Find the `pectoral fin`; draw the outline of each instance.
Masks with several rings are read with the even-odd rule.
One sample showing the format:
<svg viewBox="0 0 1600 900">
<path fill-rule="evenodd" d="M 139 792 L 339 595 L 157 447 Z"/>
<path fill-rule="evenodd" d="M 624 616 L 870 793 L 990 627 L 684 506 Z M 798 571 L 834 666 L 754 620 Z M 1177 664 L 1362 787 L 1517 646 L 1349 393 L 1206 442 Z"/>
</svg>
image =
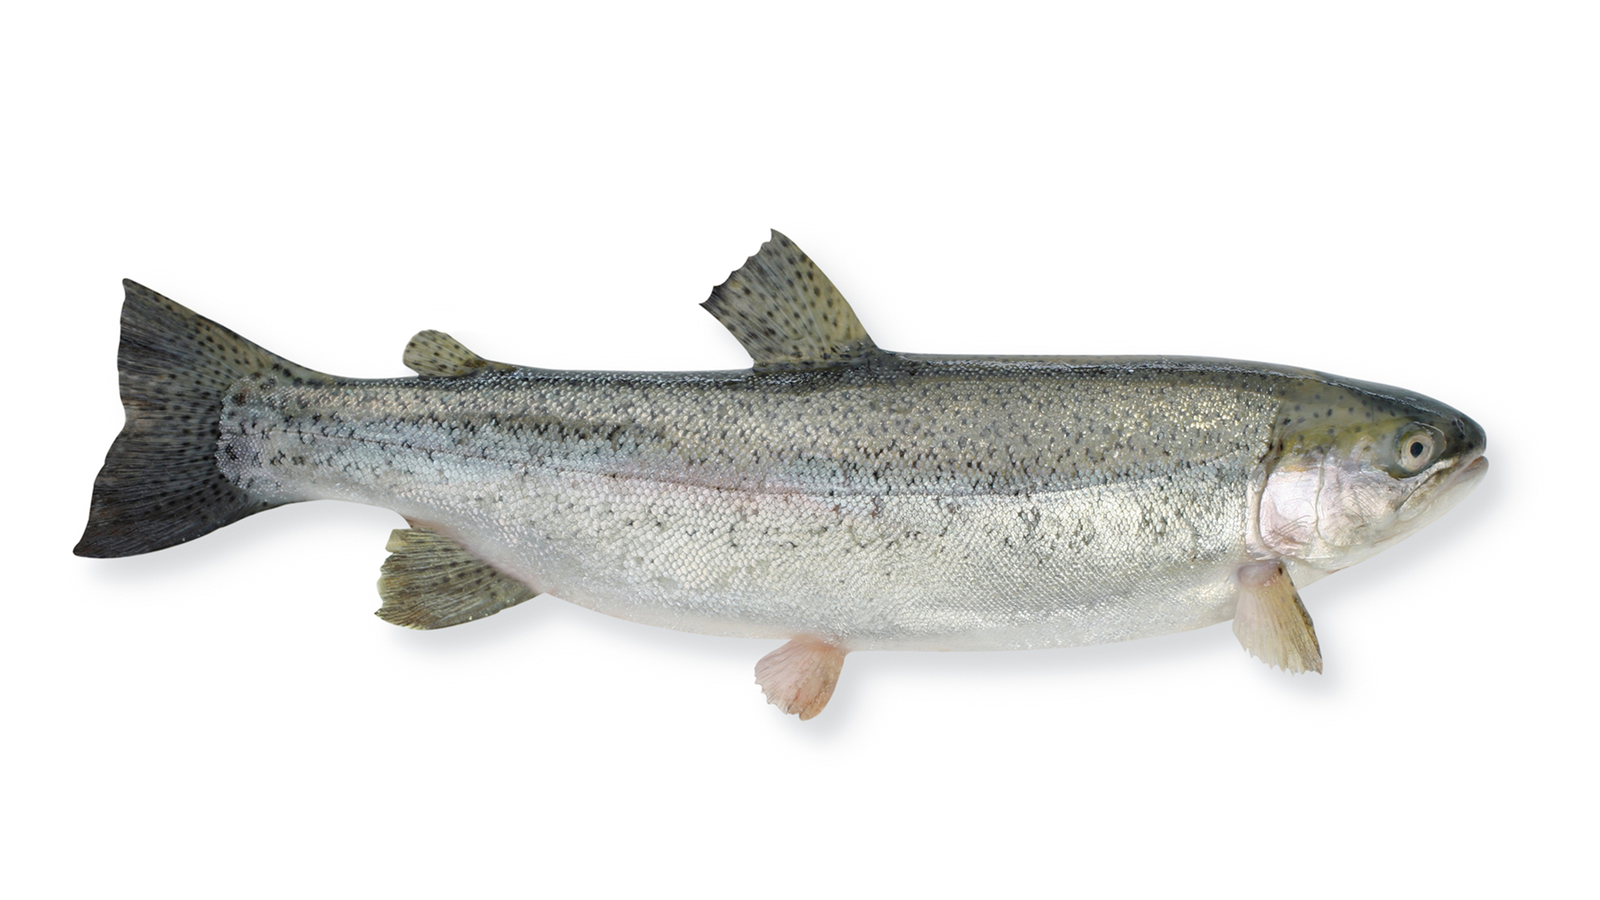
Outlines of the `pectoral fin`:
<svg viewBox="0 0 1600 900">
<path fill-rule="evenodd" d="M 386 547 L 392 554 L 383 564 L 378 586 L 383 605 L 375 614 L 393 624 L 420 629 L 434 629 L 459 624 L 493 614 L 535 596 L 535 591 L 499 572 L 473 556 L 449 538 L 422 529 L 396 529 Z"/>
<path fill-rule="evenodd" d="M 1239 588 L 1237 608 L 1233 623 L 1234 633 L 1247 651 L 1268 664 L 1292 672 L 1323 671 L 1320 650 L 1311 618 L 1300 599 L 1289 575 L 1280 561 L 1249 563 L 1237 569 L 1236 578 Z"/>
<path fill-rule="evenodd" d="M 845 652 L 831 645 L 816 640 L 798 639 L 789 642 L 761 659 L 756 665 L 756 679 L 768 701 L 786 713 L 798 715 L 801 720 L 813 718 L 823 710 L 832 695 L 842 668 Z"/>
</svg>

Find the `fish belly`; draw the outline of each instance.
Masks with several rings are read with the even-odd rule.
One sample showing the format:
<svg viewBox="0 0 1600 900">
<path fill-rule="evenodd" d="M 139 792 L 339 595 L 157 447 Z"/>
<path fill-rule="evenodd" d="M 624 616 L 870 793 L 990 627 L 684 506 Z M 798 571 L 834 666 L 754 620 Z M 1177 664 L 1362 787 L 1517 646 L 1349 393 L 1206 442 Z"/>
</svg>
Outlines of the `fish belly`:
<svg viewBox="0 0 1600 900">
<path fill-rule="evenodd" d="M 1199 518 L 1152 508 L 1136 486 L 1118 485 L 1032 497 L 818 496 L 795 493 L 752 493 L 579 474 L 550 474 L 531 481 L 517 504 L 500 518 L 438 508 L 436 516 L 472 550 L 523 580 L 564 599 L 628 620 L 703 633 L 755 637 L 817 636 L 849 649 L 1016 649 L 1110 642 L 1194 628 L 1225 620 L 1232 615 L 1231 572 L 1245 552 L 1238 534 L 1244 511 L 1216 503 Z"/>
</svg>

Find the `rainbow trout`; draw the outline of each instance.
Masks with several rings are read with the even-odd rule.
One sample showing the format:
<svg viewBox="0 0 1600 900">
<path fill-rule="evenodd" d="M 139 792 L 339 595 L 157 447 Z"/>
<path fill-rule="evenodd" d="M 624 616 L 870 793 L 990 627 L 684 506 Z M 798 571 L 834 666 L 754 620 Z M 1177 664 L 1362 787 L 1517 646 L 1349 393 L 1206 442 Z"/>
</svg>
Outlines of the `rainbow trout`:
<svg viewBox="0 0 1600 900">
<path fill-rule="evenodd" d="M 857 650 L 995 650 L 1086 645 L 1162 634 L 1229 621 L 1247 651 L 1287 671 L 1321 670 L 1320 648 L 1296 588 L 1367 558 L 1418 530 L 1458 502 L 1487 472 L 1484 430 L 1457 410 L 1411 392 L 1287 367 L 1201 358 L 931 356 L 878 349 L 831 281 L 791 242 L 777 233 L 703 303 L 751 353 L 751 370 L 678 373 L 554 371 L 487 361 L 440 332 L 420 332 L 403 353 L 412 378 L 345 379 L 298 366 L 141 286 L 127 281 L 118 369 L 127 419 L 95 483 L 88 525 L 76 554 L 107 558 L 159 550 L 284 503 L 332 498 L 392 508 L 411 525 L 392 534 L 378 586 L 385 621 L 429 629 L 473 621 L 544 592 L 623 619 L 693 632 L 788 640 L 756 665 L 768 701 L 805 719 L 818 714 L 833 692 L 846 653 Z"/>
</svg>

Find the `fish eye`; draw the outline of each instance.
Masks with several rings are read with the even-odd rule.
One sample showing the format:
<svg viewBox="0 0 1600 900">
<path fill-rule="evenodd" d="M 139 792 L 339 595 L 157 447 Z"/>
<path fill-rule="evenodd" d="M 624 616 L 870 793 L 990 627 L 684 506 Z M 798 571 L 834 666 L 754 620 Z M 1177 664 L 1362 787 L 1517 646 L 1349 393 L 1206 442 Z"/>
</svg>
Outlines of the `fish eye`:
<svg viewBox="0 0 1600 900">
<path fill-rule="evenodd" d="M 1399 444 L 1399 465 L 1405 472 L 1414 473 L 1427 466 L 1433 457 L 1436 444 L 1434 436 L 1425 430 L 1414 429 L 1404 434 Z"/>
</svg>

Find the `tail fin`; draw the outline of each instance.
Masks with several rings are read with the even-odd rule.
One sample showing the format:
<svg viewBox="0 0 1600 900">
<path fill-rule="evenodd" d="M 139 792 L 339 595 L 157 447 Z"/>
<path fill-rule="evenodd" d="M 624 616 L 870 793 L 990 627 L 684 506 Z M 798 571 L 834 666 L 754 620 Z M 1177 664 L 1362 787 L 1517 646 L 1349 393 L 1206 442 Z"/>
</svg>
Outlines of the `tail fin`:
<svg viewBox="0 0 1600 900">
<path fill-rule="evenodd" d="M 182 543 L 277 504 L 253 497 L 226 479 L 216 461 L 224 396 L 241 378 L 271 372 L 297 383 L 327 381 L 330 377 L 290 363 L 227 329 L 134 282 L 125 280 L 126 297 L 121 316 L 121 339 L 118 356 L 120 391 L 126 414 L 125 426 L 113 443 L 94 485 L 88 524 L 74 552 L 85 557 L 118 557 L 144 553 Z"/>
</svg>

